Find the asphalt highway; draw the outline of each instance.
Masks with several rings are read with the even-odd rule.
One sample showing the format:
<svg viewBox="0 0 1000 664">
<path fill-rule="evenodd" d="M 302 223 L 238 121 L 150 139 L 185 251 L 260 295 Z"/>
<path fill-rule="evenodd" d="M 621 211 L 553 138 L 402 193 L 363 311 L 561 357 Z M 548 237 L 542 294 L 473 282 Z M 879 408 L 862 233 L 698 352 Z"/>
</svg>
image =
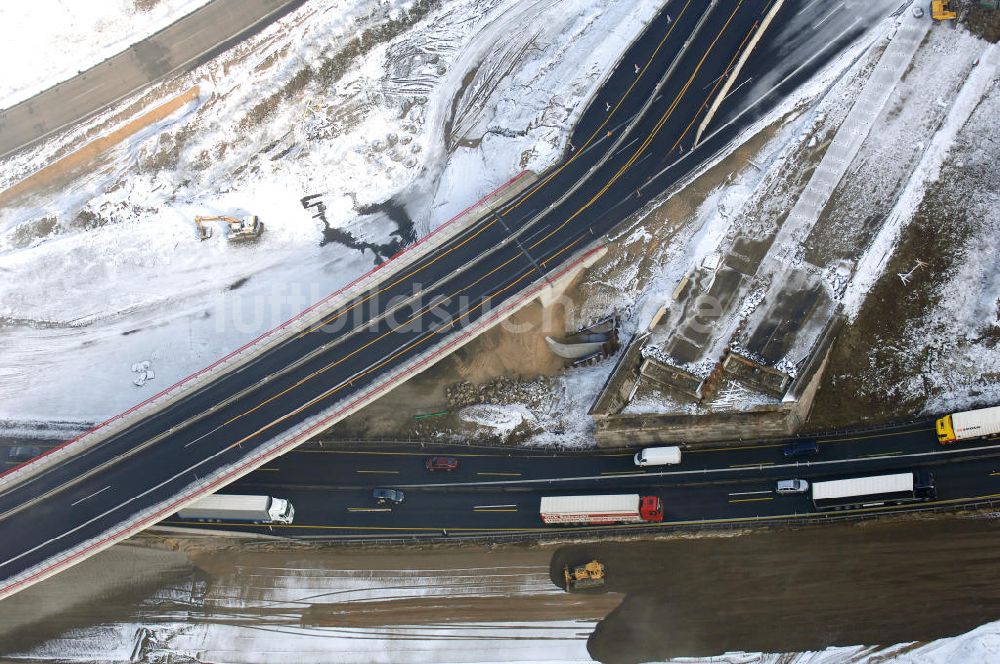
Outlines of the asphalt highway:
<svg viewBox="0 0 1000 664">
<path fill-rule="evenodd" d="M 0 159 L 30 146 L 64 128 L 88 118 L 115 102 L 170 74 L 190 70 L 244 39 L 301 5 L 304 0 L 214 0 L 157 33 L 79 74 L 7 109 L 0 109 Z M 40 45 L 38 55 L 44 54 L 45 45 Z"/>
<path fill-rule="evenodd" d="M 685 452 L 679 465 L 637 468 L 630 453 L 559 454 L 530 451 L 437 446 L 373 449 L 344 447 L 296 449 L 226 488 L 226 493 L 261 494 L 290 499 L 296 510 L 295 523 L 269 526 L 228 523 L 195 524 L 172 517 L 164 525 L 259 533 L 273 536 L 326 539 L 367 537 L 428 536 L 492 535 L 554 531 L 540 522 L 538 511 L 541 496 L 628 493 L 660 496 L 665 508 L 664 527 L 809 517 L 817 515 L 808 495 L 777 495 L 774 491 L 776 480 L 797 478 L 812 481 L 927 469 L 935 478 L 939 498 L 935 502 L 835 512 L 837 516 L 875 513 L 933 505 L 950 506 L 1000 497 L 1000 437 L 944 448 L 937 444 L 932 420 L 875 431 L 819 437 L 820 454 L 804 460 L 785 459 L 780 441 L 739 448 L 720 447 Z M 401 488 L 407 496 L 401 506 L 377 506 L 370 494 L 375 487 Z M 454 456 L 460 463 L 455 471 L 427 472 L 423 462 L 432 455 Z M 624 531 L 641 526 L 616 526 Z"/>
<path fill-rule="evenodd" d="M 766 0 L 708 3 L 691 0 L 671 0 L 624 56 L 582 117 L 573 137 L 574 151 L 519 197 L 477 222 L 422 259 L 357 298 L 323 322 L 97 446 L 3 491 L 0 501 L 0 596 L 24 586 L 24 578 L 10 582 L 21 573 L 37 578 L 59 553 L 117 530 L 116 526 L 155 505 L 167 516 L 175 496 L 213 471 L 238 465 L 239 461 L 303 420 L 349 402 L 394 368 L 477 321 L 530 285 L 555 276 L 571 260 L 661 190 L 699 164 L 695 157 L 652 186 L 650 176 L 690 152 L 693 132 L 719 86 L 771 3 Z M 774 21 L 783 21 L 784 8 Z"/>
</svg>

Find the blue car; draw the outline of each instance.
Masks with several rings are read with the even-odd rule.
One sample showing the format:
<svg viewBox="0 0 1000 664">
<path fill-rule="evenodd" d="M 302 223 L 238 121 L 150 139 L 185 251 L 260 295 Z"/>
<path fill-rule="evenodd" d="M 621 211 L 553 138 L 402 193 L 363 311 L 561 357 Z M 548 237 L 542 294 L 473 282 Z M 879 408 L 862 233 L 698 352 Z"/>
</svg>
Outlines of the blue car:
<svg viewBox="0 0 1000 664">
<path fill-rule="evenodd" d="M 397 505 L 403 503 L 405 496 L 403 490 L 388 488 L 377 488 L 373 490 L 373 497 L 376 503 L 380 505 L 384 505 L 388 504 Z"/>
<path fill-rule="evenodd" d="M 787 458 L 796 458 L 816 456 L 819 452 L 819 446 L 815 440 L 801 440 L 786 445 L 783 449 L 783 455 Z"/>
</svg>

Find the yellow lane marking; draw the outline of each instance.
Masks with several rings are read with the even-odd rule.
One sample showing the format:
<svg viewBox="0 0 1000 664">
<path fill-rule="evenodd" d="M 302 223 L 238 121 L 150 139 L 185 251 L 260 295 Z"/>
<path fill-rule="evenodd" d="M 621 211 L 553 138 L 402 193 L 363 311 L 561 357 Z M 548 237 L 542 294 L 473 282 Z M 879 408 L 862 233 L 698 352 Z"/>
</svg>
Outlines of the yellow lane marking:
<svg viewBox="0 0 1000 664">
<path fill-rule="evenodd" d="M 595 203 L 637 162 L 640 157 L 649 147 L 662 128 L 679 105 L 693 83 L 700 69 L 739 10 L 741 1 L 736 6 L 724 25 L 704 53 L 687 81 L 651 131 L 629 159 L 607 183 L 582 206 L 554 229 L 533 244 L 529 248 L 534 249 L 558 232 Z"/>
<path fill-rule="evenodd" d="M 603 471 L 599 473 L 602 475 L 627 475 L 644 474 L 644 471 L 638 470 L 632 470 L 628 471 Z"/>
<path fill-rule="evenodd" d="M 905 429 L 897 431 L 885 432 L 841 438 L 829 438 L 817 437 L 817 442 L 821 445 L 846 442 L 899 436 L 928 431 L 934 431 L 934 427 L 923 427 L 915 429 Z M 734 448 L 730 446 L 726 447 L 692 449 L 686 452 L 688 453 L 731 452 Z M 740 445 L 739 449 L 760 449 L 779 448 L 783 447 L 788 443 L 768 443 L 768 444 L 745 446 Z"/>
<path fill-rule="evenodd" d="M 755 462 L 753 463 L 736 464 L 728 466 L 731 468 L 737 468 L 765 466 L 770 466 L 775 464 L 772 462 Z"/>
<path fill-rule="evenodd" d="M 371 299 L 415 275 L 466 244 L 495 224 L 497 220 L 492 220 L 460 243 L 429 262 L 416 267 L 412 271 L 376 291 L 372 291 L 369 295 L 357 303 L 311 326 L 299 334 L 299 338 L 310 333 L 338 319 Z"/>
<path fill-rule="evenodd" d="M 927 431 L 934 431 L 934 427 L 922 427 L 924 428 L 913 429 L 909 429 L 893 432 L 875 433 L 844 438 L 836 439 L 829 439 L 822 442 L 831 443 L 853 441 L 902 435 Z"/>
<path fill-rule="evenodd" d="M 458 248 L 469 242 L 490 227 L 496 221 L 492 221 L 487 224 L 464 240 L 459 244 L 453 247 L 430 262 L 422 265 L 409 272 L 395 281 L 377 291 L 373 292 L 351 307 L 343 310 L 331 317 L 327 318 L 302 332 L 300 336 L 307 334 L 335 320 L 377 295 L 411 277 L 417 273 Z M 385 336 L 395 331 L 391 329 L 386 333 L 362 346 L 362 347 L 343 357 L 337 361 L 328 365 L 322 369 L 307 376 L 281 392 L 271 397 L 262 403 L 241 414 L 236 416 L 225 422 L 222 426 L 226 426 L 234 421 L 255 411 L 267 404 L 299 386 L 304 382 L 329 369 L 340 364 L 380 340 Z M 257 431 L 245 437 L 227 448 L 230 449 L 241 444 L 250 438 L 301 411 L 305 408 L 300 408 L 293 412 L 288 414 Z M 519 255 L 515 255 L 510 259 L 481 277 L 473 285 L 481 281 L 520 257 Z M 571 159 L 545 179 L 539 186 L 529 193 L 529 196 L 536 191 L 543 185 L 550 181 L 559 171 L 567 166 L 573 160 Z M 661 41 L 654 52 L 654 56 L 666 41 L 669 37 L 678 21 L 674 21 L 667 33 Z M 616 111 L 620 107 L 624 100 L 638 82 L 634 79 L 631 85 L 630 85 L 625 94 L 615 107 Z M 599 134 L 610 120 L 611 113 L 587 142 L 588 144 Z M 507 290 L 522 280 L 526 274 L 516 281 L 513 282 L 503 289 L 492 294 L 491 297 L 495 296 Z M 412 343 L 409 347 L 410 348 L 422 343 L 431 337 L 435 333 L 432 333 Z M 327 396 L 338 390 L 334 390 L 312 401 L 307 405 L 312 405 L 322 398 Z M 564 227 L 568 223 L 585 208 L 581 208 L 573 217 L 563 222 L 560 228 Z M 701 61 L 703 63 L 708 54 L 719 38 L 718 35 Z M 678 103 L 680 98 L 686 91 L 689 86 L 691 81 L 689 80 L 688 85 L 686 85 L 684 91 L 677 98 L 672 108 Z M 422 309 L 409 318 L 407 322 L 412 319 L 423 313 Z M 369 370 L 354 377 L 356 379 L 373 371 Z M 689 0 L 680 14 L 687 10 L 691 0 Z M 652 57 L 642 71 L 643 73 L 647 69 L 652 61 Z M 732 15 L 723 28 L 723 33 L 732 19 Z M 589 206 L 598 197 L 594 197 L 585 207 Z M 389 362 L 384 362 L 377 367 L 380 368 Z M 578 151 L 578 155 L 586 146 L 586 144 Z M 517 204 L 523 203 L 526 197 Z M 476 307 L 476 310 L 483 305 L 481 304 Z M 457 290 L 451 297 L 458 294 Z M 397 353 L 393 359 L 397 356 L 402 353 Z M 647 139 L 647 143 L 651 140 L 652 139 Z M 470 285 L 463 288 L 472 287 Z M 552 236 L 551 233 L 546 237 Z M 700 69 L 701 63 L 698 64 Z M 538 244 L 537 242 L 532 248 Z M 661 121 L 660 126 L 663 126 Z M 658 132 L 659 126 L 656 130 Z M 635 157 L 632 158 L 634 162 Z M 471 311 L 467 313 L 473 313 Z"/>
<path fill-rule="evenodd" d="M 287 453 L 312 453 L 358 455 L 389 456 L 414 456 L 425 457 L 435 455 L 429 451 L 409 452 L 368 451 L 327 449 L 320 450 L 305 449 L 294 449 Z M 471 457 L 486 457 L 511 458 L 511 453 L 464 453 L 448 452 L 439 454 L 439 456 L 452 456 L 460 458 Z M 557 458 L 550 454 L 540 454 L 538 455 L 518 455 L 512 458 L 524 459 L 529 458 Z M 633 456 L 629 454 L 624 455 L 594 455 L 597 456 Z"/>
<path fill-rule="evenodd" d="M 302 524 L 295 523 L 293 524 L 266 524 L 267 529 L 299 529 L 370 531 L 441 532 L 442 527 L 409 527 L 367 526 L 337 526 Z M 447 527 L 448 532 L 494 532 L 501 533 L 520 532 L 564 532 L 572 528 L 566 528 L 556 531 L 551 528 L 495 528 L 473 527 L 455 528 Z M 210 527 L 260 527 L 260 524 L 231 523 L 212 523 Z M 190 522 L 174 522 L 159 522 L 164 525 L 191 526 Z M 374 511 L 381 508 L 347 508 L 352 509 Z M 383 511 L 391 511 L 386 507 Z"/>
<path fill-rule="evenodd" d="M 902 454 L 902 451 L 893 451 L 889 452 L 882 452 L 866 454 L 861 456 L 861 458 L 867 458 L 887 456 L 893 456 Z"/>
<path fill-rule="evenodd" d="M 773 495 L 768 497 L 745 498 L 737 499 L 731 499 L 727 502 L 733 503 L 756 502 L 773 500 Z"/>
<path fill-rule="evenodd" d="M 777 520 L 813 518 L 824 514 L 817 512 L 801 512 L 797 513 L 758 517 L 754 516 L 713 519 L 666 521 L 657 524 L 647 523 L 622 526 L 620 528 L 657 526 L 664 527 L 682 527 L 707 524 L 742 523 L 758 523 Z M 441 527 L 409 527 L 347 526 L 332 526 L 301 524 L 268 524 L 268 529 L 297 529 L 375 531 L 441 532 Z M 591 527 L 565 527 L 557 530 L 551 527 L 519 528 L 469 528 L 447 528 L 452 532 L 466 532 L 501 533 L 524 532 L 529 533 L 550 532 L 589 531 Z M 922 506 L 947 505 L 959 505 L 970 502 L 978 502 L 1000 498 L 1000 493 L 979 496 L 917 503 Z M 900 511 L 898 506 L 884 506 L 840 511 L 837 515 L 886 512 L 893 510 Z M 259 528 L 259 525 L 239 523 L 212 523 L 210 527 Z M 189 522 L 164 521 L 162 525 L 191 526 Z"/>
<path fill-rule="evenodd" d="M 508 213 L 516 209 L 555 178 L 581 155 L 599 135 L 603 135 L 605 128 L 621 107 L 645 74 L 687 10 L 693 0 L 689 0 L 671 23 L 670 27 L 638 74 L 616 104 L 607 114 L 605 118 L 583 145 L 578 148 L 569 159 L 536 184 L 512 206 L 506 212 Z M 344 315 L 378 295 L 408 279 L 464 245 L 496 223 L 496 220 L 492 220 L 477 232 L 428 263 L 422 264 L 390 284 L 372 293 L 355 304 L 312 326 L 300 333 L 300 337 L 312 332 Z"/>
<path fill-rule="evenodd" d="M 398 470 L 356 470 L 355 472 L 363 474 L 398 474 L 401 472 Z"/>
<path fill-rule="evenodd" d="M 755 21 L 751 28 L 727 65 L 722 75 L 715 82 L 710 93 L 706 96 L 698 110 L 694 115 L 687 126 L 669 150 L 668 154 L 674 150 L 688 134 L 701 113 L 708 105 L 716 91 L 728 74 L 735 63 L 747 42 L 751 38 L 759 23 Z"/>
<path fill-rule="evenodd" d="M 515 204 L 510 207 L 507 212 L 515 210 L 577 159 L 591 144 L 597 137 L 605 135 L 605 128 L 621 107 L 646 72 L 690 5 L 692 0 L 688 0 L 676 18 L 671 22 L 671 26 L 652 53 L 649 59 L 643 67 L 617 103 L 609 110 L 605 119 L 595 130 L 592 134 L 573 154 L 567 161 L 555 169 Z M 612 132 L 608 131 L 608 136 Z"/>
<path fill-rule="evenodd" d="M 325 399 L 349 385 L 355 380 L 377 371 L 411 349 L 421 344 L 436 335 L 445 333 L 452 326 L 448 325 L 432 331 L 408 344 L 404 348 L 385 358 L 379 363 L 355 375 L 351 378 L 328 390 L 296 409 L 284 415 L 228 446 L 227 450 L 240 445 L 244 442 Z M 466 315 L 470 315 L 489 301 L 494 297 L 512 288 L 529 276 L 533 273 L 533 268 L 526 271 L 519 277 L 503 288 L 495 292 L 471 309 Z M 349 355 L 302 379 L 302 382 L 349 358 Z M 252 409 L 248 413 L 264 405 L 260 404 Z M 389 330 L 386 334 L 391 334 L 395 330 Z"/>
<path fill-rule="evenodd" d="M 700 68 L 727 28 L 738 10 L 738 4 L 721 30 L 705 52 L 691 76 L 676 97 L 668 110 L 660 119 L 656 126 L 626 165 L 621 168 L 611 181 L 607 184 L 589 201 L 544 238 L 535 243 L 532 248 L 536 247 L 574 219 L 603 195 L 625 171 L 633 165 L 638 158 L 648 147 L 665 122 L 672 114 L 691 85 Z M 353 381 L 381 368 L 412 348 L 422 344 L 435 335 L 451 328 L 450 324 L 419 338 L 379 364 L 354 376 L 348 381 L 322 394 L 301 407 L 277 419 L 230 445 L 227 449 L 231 449 L 287 419 L 299 413 L 340 390 Z M 346 361 L 396 330 L 391 329 L 382 335 L 317 371 L 310 374 L 284 390 L 245 412 L 230 419 L 223 424 L 224 426 L 263 407 L 269 403 L 316 376 Z M 515 254 L 512 258 L 483 275 L 472 284 L 465 286 L 451 295 L 453 297 L 463 290 L 482 281 L 520 257 Z M 361 303 L 414 275 L 425 267 L 434 263 L 432 262 L 417 268 L 378 291 L 374 292 L 362 300 Z M 358 305 L 347 309 L 343 310 L 331 318 L 325 320 L 301 334 L 305 334 L 335 320 Z M 509 290 L 529 275 L 530 270 L 503 288 L 491 294 L 490 298 Z M 486 225 L 454 247 L 449 252 L 454 250 L 473 239 L 486 230 L 494 221 Z M 422 314 L 426 306 L 412 315 L 407 322 Z M 675 21 L 661 43 L 665 42 L 676 23 Z M 482 302 L 465 315 L 467 315 L 483 306 Z M 542 183 L 550 181 L 554 173 Z M 439 260 L 445 256 L 447 252 L 434 260 Z M 600 128 L 594 133 L 595 137 L 600 132 Z M 630 91 L 637 81 L 632 82 Z M 568 162 L 560 168 L 565 168 Z M 624 97 L 619 103 L 623 103 Z M 604 124 L 610 120 L 606 119 Z"/>
<path fill-rule="evenodd" d="M 339 365 L 389 335 L 395 332 L 395 328 L 390 328 L 386 332 L 337 360 L 303 377 L 295 383 L 246 411 L 231 418 L 220 426 L 225 426 L 259 409 L 317 376 Z M 447 299 L 455 297 L 465 288 L 470 288 L 520 257 L 515 255 L 503 263 L 470 284 L 450 294 Z M 481 307 L 494 296 L 510 288 L 522 279 L 518 279 L 499 291 L 492 293 L 488 298 L 472 309 L 465 315 L 469 315 Z M 403 324 L 408 323 L 436 304 L 432 302 L 414 313 Z M 410 348 L 420 343 L 441 330 L 432 333 L 412 343 Z M 367 374 L 363 373 L 354 375 L 353 380 Z M 529 269 L 521 278 L 531 273 Z M 442 327 L 442 331 L 448 328 Z"/>
<path fill-rule="evenodd" d="M 523 474 L 519 472 L 477 472 L 476 474 L 480 476 L 507 476 L 518 477 Z"/>
<path fill-rule="evenodd" d="M 571 248 L 575 245 L 581 240 L 583 236 L 582 236 L 567 245 L 562 249 L 551 256 L 547 258 L 539 263 L 544 267 L 548 263 Z"/>
<path fill-rule="evenodd" d="M 988 474 L 991 476 L 1000 476 L 1000 471 L 995 471 Z"/>
</svg>

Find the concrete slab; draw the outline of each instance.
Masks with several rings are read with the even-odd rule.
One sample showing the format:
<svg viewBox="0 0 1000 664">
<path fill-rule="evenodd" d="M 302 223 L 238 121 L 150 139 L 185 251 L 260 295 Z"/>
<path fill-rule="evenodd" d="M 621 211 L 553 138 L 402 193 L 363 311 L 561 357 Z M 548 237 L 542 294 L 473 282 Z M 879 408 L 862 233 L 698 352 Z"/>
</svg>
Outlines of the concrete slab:
<svg viewBox="0 0 1000 664">
<path fill-rule="evenodd" d="M 786 357 L 799 332 L 807 325 L 821 304 L 830 301 L 826 291 L 820 284 L 814 283 L 802 289 L 797 288 L 791 284 L 779 291 L 777 298 L 757 325 L 748 335 L 745 349 L 753 356 L 763 359 L 766 363 L 773 364 Z"/>
<path fill-rule="evenodd" d="M 654 358 L 646 358 L 639 369 L 641 377 L 649 380 L 662 387 L 675 390 L 700 400 L 702 378 L 680 368 Z"/>
</svg>

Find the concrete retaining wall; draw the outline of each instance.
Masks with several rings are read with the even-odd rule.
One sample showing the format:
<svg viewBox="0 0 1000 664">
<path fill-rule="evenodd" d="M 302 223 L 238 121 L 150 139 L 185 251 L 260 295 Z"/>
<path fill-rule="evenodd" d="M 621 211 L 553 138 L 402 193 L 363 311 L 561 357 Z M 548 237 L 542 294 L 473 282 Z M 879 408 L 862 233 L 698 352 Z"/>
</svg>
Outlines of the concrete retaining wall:
<svg viewBox="0 0 1000 664">
<path fill-rule="evenodd" d="M 635 447 L 658 443 L 682 444 L 687 447 L 731 445 L 738 446 L 745 442 L 773 438 L 787 438 L 799 431 L 807 420 L 828 361 L 833 342 L 844 322 L 844 317 L 837 315 L 820 336 L 810 361 L 790 386 L 782 403 L 757 407 L 742 411 L 711 412 L 703 414 L 682 414 L 678 413 L 631 415 L 607 414 L 596 418 L 596 437 L 599 448 Z"/>
<path fill-rule="evenodd" d="M 682 444 L 686 447 L 695 447 L 706 442 L 716 446 L 722 441 L 737 446 L 744 440 L 787 437 L 793 434 L 799 424 L 793 408 L 783 404 L 742 411 L 731 411 L 697 415 L 675 414 L 621 415 L 609 416 L 597 422 L 596 433 L 598 446 L 604 448 L 633 447 L 659 443 Z"/>
</svg>

